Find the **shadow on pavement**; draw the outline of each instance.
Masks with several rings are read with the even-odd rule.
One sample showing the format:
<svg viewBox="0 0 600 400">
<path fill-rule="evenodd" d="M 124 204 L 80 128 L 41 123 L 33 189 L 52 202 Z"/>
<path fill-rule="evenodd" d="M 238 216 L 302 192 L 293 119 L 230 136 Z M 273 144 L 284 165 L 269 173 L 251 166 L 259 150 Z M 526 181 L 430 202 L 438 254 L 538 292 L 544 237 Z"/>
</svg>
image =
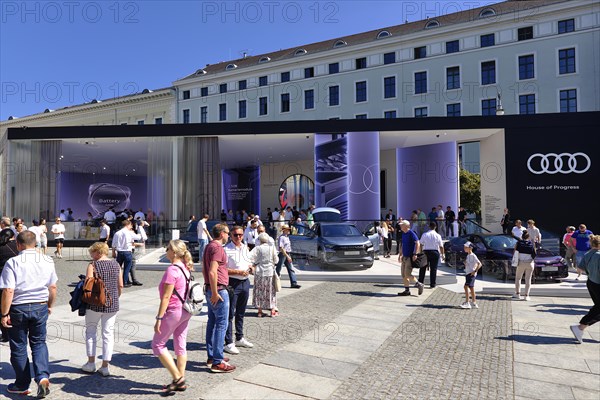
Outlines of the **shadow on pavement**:
<svg viewBox="0 0 600 400">
<path fill-rule="evenodd" d="M 537 309 L 536 311 L 556 314 L 563 315 L 579 315 L 587 313 L 591 307 L 579 305 L 559 304 L 537 304 L 533 307 L 543 307 L 547 309 Z"/>
<path fill-rule="evenodd" d="M 497 337 L 494 339 L 513 341 L 521 343 L 531 344 L 538 345 L 555 345 L 560 344 L 569 345 L 576 344 L 576 340 L 573 338 L 562 337 L 552 336 L 528 335 L 512 335 Z"/>
<path fill-rule="evenodd" d="M 140 382 L 136 382 L 119 376 L 112 375 L 109 377 L 103 377 L 98 374 L 92 374 L 73 379 L 62 377 L 51 379 L 51 383 L 62 384 L 61 392 L 75 394 L 87 398 L 103 398 L 108 395 L 115 394 L 140 395 L 150 395 L 155 396 L 161 392 L 162 384 L 148 384 Z"/>
<path fill-rule="evenodd" d="M 372 292 L 362 291 L 350 291 L 348 292 L 335 292 L 338 294 L 352 295 L 354 296 L 373 297 L 375 298 L 380 297 L 398 297 L 397 294 L 383 293 Z"/>
</svg>

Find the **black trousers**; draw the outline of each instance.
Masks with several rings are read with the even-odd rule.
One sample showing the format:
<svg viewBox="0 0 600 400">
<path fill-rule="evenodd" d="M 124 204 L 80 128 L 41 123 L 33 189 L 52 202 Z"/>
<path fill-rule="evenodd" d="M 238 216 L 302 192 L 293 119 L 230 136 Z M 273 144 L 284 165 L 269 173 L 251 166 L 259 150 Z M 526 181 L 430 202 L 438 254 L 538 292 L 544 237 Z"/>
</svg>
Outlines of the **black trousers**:
<svg viewBox="0 0 600 400">
<path fill-rule="evenodd" d="M 250 283 L 249 279 L 240 280 L 233 278 L 229 278 L 229 286 L 231 286 L 233 291 L 233 296 L 230 296 L 229 318 L 228 319 L 229 321 L 225 338 L 225 344 L 233 343 L 233 332 L 234 316 L 235 318 L 235 334 L 236 340 L 240 340 L 244 336 L 243 331 L 243 326 L 247 303 L 249 298 Z"/>
<path fill-rule="evenodd" d="M 591 297 L 594 303 L 594 305 L 586 315 L 580 320 L 580 324 L 587 325 L 592 325 L 600 321 L 600 284 L 595 283 L 591 281 L 588 276 L 587 283 L 587 287 Z"/>
<path fill-rule="evenodd" d="M 430 270 L 430 287 L 435 287 L 436 285 L 437 268 L 440 258 L 440 254 L 438 250 L 425 250 L 424 253 L 426 256 L 428 261 L 428 265 Z M 424 283 L 426 272 L 427 267 L 419 268 L 419 276 L 418 280 L 420 283 Z"/>
</svg>

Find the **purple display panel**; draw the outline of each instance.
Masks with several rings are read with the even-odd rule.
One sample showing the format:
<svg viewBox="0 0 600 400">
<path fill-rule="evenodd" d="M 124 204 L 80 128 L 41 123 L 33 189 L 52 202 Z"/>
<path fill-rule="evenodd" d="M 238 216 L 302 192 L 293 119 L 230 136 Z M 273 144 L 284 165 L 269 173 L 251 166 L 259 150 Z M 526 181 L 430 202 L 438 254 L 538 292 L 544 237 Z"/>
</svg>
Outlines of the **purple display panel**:
<svg viewBox="0 0 600 400">
<path fill-rule="evenodd" d="M 226 169 L 222 170 L 223 187 L 222 190 L 222 208 L 226 210 L 240 211 L 245 210 L 249 213 L 256 213 L 260 212 L 260 167 L 248 167 L 250 168 Z"/>
<path fill-rule="evenodd" d="M 348 219 L 348 151 L 347 138 L 345 134 L 315 134 L 315 202 L 317 207 L 332 207 L 338 209 L 341 213 L 341 218 L 345 220 Z"/>
<path fill-rule="evenodd" d="M 143 176 L 121 176 L 85 173 L 73 173 L 63 172 L 60 176 L 58 210 L 72 208 L 74 219 L 87 219 L 87 212 L 91 212 L 95 218 L 100 217 L 112 206 L 118 211 L 128 208 L 136 210 L 142 209 L 146 210 L 148 206 L 146 197 L 147 177 Z"/>
<path fill-rule="evenodd" d="M 439 144 L 396 149 L 397 161 L 397 199 L 398 215 L 408 220 L 413 209 L 422 209 L 427 215 L 433 207 L 442 204 L 444 212 L 449 205 L 456 212 L 458 205 L 458 183 L 459 177 L 458 173 L 457 150 L 456 141 Z"/>
<path fill-rule="evenodd" d="M 348 219 L 358 221 L 372 221 L 380 219 L 380 163 L 379 132 L 350 132 L 347 134 L 348 150 L 348 202 L 349 208 L 348 215 Z"/>
</svg>

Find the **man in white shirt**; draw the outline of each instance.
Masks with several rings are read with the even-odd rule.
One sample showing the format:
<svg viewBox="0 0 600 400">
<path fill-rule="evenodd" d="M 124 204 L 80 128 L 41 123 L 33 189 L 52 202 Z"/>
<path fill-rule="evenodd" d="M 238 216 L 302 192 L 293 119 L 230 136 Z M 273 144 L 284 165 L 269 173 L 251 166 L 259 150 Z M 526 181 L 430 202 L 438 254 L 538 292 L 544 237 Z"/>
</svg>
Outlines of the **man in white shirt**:
<svg viewBox="0 0 600 400">
<path fill-rule="evenodd" d="M 290 224 L 293 220 L 293 213 L 291 207 L 288 206 L 285 211 L 284 216 L 286 222 L 290 222 Z"/>
<path fill-rule="evenodd" d="M 110 209 L 109 210 L 105 212 L 103 217 L 107 222 L 111 230 L 116 230 L 115 224 L 116 220 L 116 215 L 114 211 L 114 207 L 110 207 Z"/>
<path fill-rule="evenodd" d="M 511 232 L 514 238 L 515 237 L 517 239 L 521 239 L 523 231 L 525 231 L 525 229 L 522 225 L 522 221 L 518 219 L 516 220 L 515 221 L 515 226 L 513 227 Z"/>
<path fill-rule="evenodd" d="M 42 230 L 40 226 L 39 225 L 39 221 L 35 220 L 31 221 L 33 222 L 33 226 L 28 229 L 30 231 L 34 233 L 36 238 L 36 248 L 41 248 L 41 238 Z"/>
<path fill-rule="evenodd" d="M 248 278 L 252 271 L 252 265 L 250 261 L 249 250 L 248 246 L 242 242 L 244 231 L 241 226 L 236 226 L 231 229 L 231 242 L 224 246 L 228 258 L 228 262 L 227 266 L 229 278 L 229 285 L 232 289 L 233 293 L 229 300 L 229 321 L 226 333 L 224 351 L 230 354 L 240 354 L 236 346 L 241 347 L 252 348 L 254 345 L 244 338 L 243 328 L 244 318 L 249 297 L 250 287 L 250 282 Z M 234 316 L 235 318 L 235 333 L 236 339 L 234 344 L 233 337 L 233 330 Z"/>
<path fill-rule="evenodd" d="M 110 236 L 110 228 L 108 224 L 106 219 L 102 219 L 101 221 L 100 234 L 99 241 L 107 243 Z"/>
<path fill-rule="evenodd" d="M 112 246 L 113 258 L 116 258 L 117 263 L 123 267 L 123 277 L 124 287 L 131 287 L 132 283 L 129 279 L 133 263 L 132 251 L 135 240 L 141 240 L 141 236 L 132 232 L 132 224 L 130 220 L 123 220 L 123 228 L 116 232 L 113 237 Z M 134 279 L 133 284 L 139 286 L 142 284 Z"/>
<path fill-rule="evenodd" d="M 243 242 L 248 246 L 249 250 L 251 250 L 255 247 L 256 239 L 258 238 L 258 234 L 257 229 L 258 225 L 257 221 L 253 219 L 254 220 L 250 221 L 250 226 L 246 228 L 243 238 Z"/>
<path fill-rule="evenodd" d="M 64 245 L 64 240 L 65 236 L 64 236 L 66 229 L 64 225 L 61 221 L 61 218 L 55 218 L 55 224 L 52 226 L 51 231 L 54 234 L 56 250 L 54 253 L 57 258 L 63 258 L 62 254 L 62 250 Z"/>
<path fill-rule="evenodd" d="M 48 348 L 46 342 L 46 328 L 48 317 L 51 313 L 56 296 L 56 288 L 57 276 L 55 270 L 54 262 L 49 258 L 41 256 L 35 249 L 35 233 L 24 231 L 17 236 L 17 248 L 20 252 L 18 256 L 9 259 L 5 264 L 0 277 L 0 287 L 2 293 L 0 325 L 8 329 L 11 355 L 10 360 L 15 373 L 15 381 L 7 386 L 8 393 L 21 394 L 28 394 L 32 377 L 29 363 L 27 344 L 31 347 L 33 370 L 35 374 L 34 379 L 38 385 L 37 398 L 45 398 L 49 393 L 49 363 Z"/>
<path fill-rule="evenodd" d="M 437 229 L 440 236 L 444 237 L 445 229 L 444 230 L 445 222 L 445 214 L 443 210 L 443 206 L 442 205 L 438 205 L 436 221 L 437 223 Z"/>
<path fill-rule="evenodd" d="M 209 214 L 204 214 L 202 218 L 198 221 L 197 228 L 197 232 L 199 247 L 199 259 L 203 261 L 204 249 L 212 239 L 210 233 L 207 228 L 207 224 L 206 223 L 209 217 Z"/>
<path fill-rule="evenodd" d="M 437 267 L 440 260 L 440 255 L 443 262 L 444 256 L 444 251 L 442 238 L 436 231 L 436 222 L 430 222 L 429 226 L 430 230 L 424 233 L 421 237 L 420 241 L 423 251 L 427 258 L 430 271 L 430 288 L 435 288 L 436 286 Z M 425 277 L 427 267 L 423 267 L 419 269 L 419 276 L 418 281 L 423 285 Z"/>
<path fill-rule="evenodd" d="M 527 221 L 528 226 L 526 230 L 528 231 L 530 239 L 534 244 L 536 247 L 536 249 L 539 249 L 541 245 L 542 236 L 540 230 L 535 225 L 535 221 L 531 219 Z"/>
</svg>

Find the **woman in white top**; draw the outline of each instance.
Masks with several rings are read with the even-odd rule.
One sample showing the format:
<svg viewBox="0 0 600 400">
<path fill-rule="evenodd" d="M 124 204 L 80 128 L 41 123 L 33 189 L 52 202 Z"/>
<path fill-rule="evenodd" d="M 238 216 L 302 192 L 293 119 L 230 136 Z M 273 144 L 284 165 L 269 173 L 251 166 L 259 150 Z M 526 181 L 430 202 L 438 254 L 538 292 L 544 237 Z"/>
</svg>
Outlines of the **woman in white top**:
<svg viewBox="0 0 600 400">
<path fill-rule="evenodd" d="M 274 279 L 275 264 L 278 262 L 278 256 L 276 248 L 274 244 L 269 243 L 269 235 L 263 232 L 257 236 L 261 244 L 250 251 L 250 257 L 255 267 L 255 272 L 253 296 L 253 306 L 258 308 L 258 317 L 263 317 L 262 309 L 271 309 L 271 316 L 278 316 L 277 305 L 276 292 L 273 279 Z"/>
<path fill-rule="evenodd" d="M 384 252 L 384 258 L 388 258 L 390 257 L 391 247 L 388 239 L 389 235 L 389 229 L 388 225 L 386 221 L 382 221 L 379 229 L 378 232 L 383 242 Z"/>
<path fill-rule="evenodd" d="M 41 233 L 40 234 L 41 244 L 41 248 L 43 253 L 46 254 L 47 244 L 48 243 L 47 238 L 47 229 L 46 222 L 45 218 L 41 218 L 40 221 L 40 225 L 39 225 Z"/>
</svg>

